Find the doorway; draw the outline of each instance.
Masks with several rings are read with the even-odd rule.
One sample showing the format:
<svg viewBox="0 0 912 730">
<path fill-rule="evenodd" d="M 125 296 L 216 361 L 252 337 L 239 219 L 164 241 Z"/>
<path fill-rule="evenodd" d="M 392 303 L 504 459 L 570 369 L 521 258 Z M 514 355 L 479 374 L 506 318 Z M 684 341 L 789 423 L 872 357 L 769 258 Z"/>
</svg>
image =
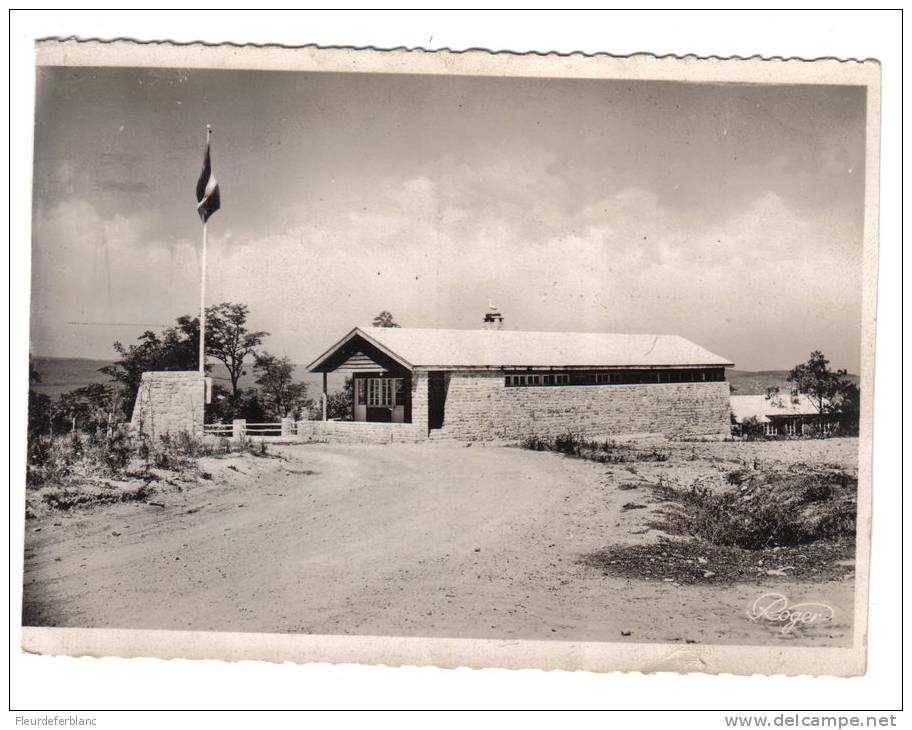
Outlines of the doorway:
<svg viewBox="0 0 912 730">
<path fill-rule="evenodd" d="M 445 405 L 447 390 L 447 382 L 446 373 L 442 372 L 430 372 L 428 382 L 428 425 L 430 429 L 440 429 L 444 425 L 445 417 Z"/>
</svg>

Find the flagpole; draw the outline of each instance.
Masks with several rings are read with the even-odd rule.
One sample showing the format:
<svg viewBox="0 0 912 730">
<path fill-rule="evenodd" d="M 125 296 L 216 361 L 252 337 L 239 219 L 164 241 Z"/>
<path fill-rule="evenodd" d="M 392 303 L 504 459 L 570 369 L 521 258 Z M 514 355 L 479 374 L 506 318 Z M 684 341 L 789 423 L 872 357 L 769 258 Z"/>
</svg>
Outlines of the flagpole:
<svg viewBox="0 0 912 730">
<path fill-rule="evenodd" d="M 206 354 L 205 353 L 205 339 L 206 317 L 205 304 L 206 270 L 207 234 L 207 222 L 203 222 L 202 239 L 201 264 L 200 316 L 199 360 L 199 370 L 201 375 L 205 375 Z"/>
<path fill-rule="evenodd" d="M 203 222 L 202 239 L 201 262 L 200 316 L 199 349 L 199 369 L 200 375 L 205 376 L 206 355 L 205 344 L 206 313 L 205 308 L 206 270 L 207 235 L 207 218 Z M 206 134 L 206 138 L 207 160 L 208 158 L 208 151 L 211 133 L 211 126 L 207 123 Z"/>
</svg>

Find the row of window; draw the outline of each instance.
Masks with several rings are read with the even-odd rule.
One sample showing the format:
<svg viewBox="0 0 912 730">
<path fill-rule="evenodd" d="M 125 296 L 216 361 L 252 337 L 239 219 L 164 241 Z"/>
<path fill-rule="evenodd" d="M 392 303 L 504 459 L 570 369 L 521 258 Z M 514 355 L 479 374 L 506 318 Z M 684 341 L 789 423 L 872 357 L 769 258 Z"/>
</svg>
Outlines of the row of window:
<svg viewBox="0 0 912 730">
<path fill-rule="evenodd" d="M 403 378 L 355 378 L 357 404 L 373 407 L 391 407 L 403 405 L 405 398 Z"/>
<path fill-rule="evenodd" d="M 724 382 L 724 369 L 718 368 L 702 369 L 656 370 L 634 370 L 591 372 L 509 374 L 505 376 L 505 386 L 512 387 L 583 385 L 635 384 L 664 383 L 709 382 Z"/>
<path fill-rule="evenodd" d="M 764 435 L 768 436 L 783 435 L 793 436 L 800 433 L 813 432 L 815 425 L 808 423 L 800 423 L 798 419 L 789 419 L 781 422 L 781 430 L 776 422 L 771 421 L 764 424 Z M 824 433 L 829 433 L 833 430 L 834 424 L 829 422 L 824 422 L 822 429 Z"/>
<path fill-rule="evenodd" d="M 764 434 L 767 436 L 778 435 L 778 428 L 776 424 L 772 422 L 768 422 L 764 424 Z M 795 421 L 790 420 L 785 422 L 784 427 L 784 433 L 787 435 L 795 435 L 797 429 Z"/>
</svg>

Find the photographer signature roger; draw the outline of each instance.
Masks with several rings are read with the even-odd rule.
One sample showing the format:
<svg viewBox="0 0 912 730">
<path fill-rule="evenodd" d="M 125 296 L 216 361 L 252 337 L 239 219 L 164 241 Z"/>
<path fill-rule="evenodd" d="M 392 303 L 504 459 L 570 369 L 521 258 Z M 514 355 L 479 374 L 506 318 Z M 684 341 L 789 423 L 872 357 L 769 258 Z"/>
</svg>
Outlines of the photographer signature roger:
<svg viewBox="0 0 912 730">
<path fill-rule="evenodd" d="M 783 635 L 793 633 L 798 627 L 821 623 L 826 623 L 833 620 L 835 613 L 834 609 L 828 604 L 808 602 L 790 604 L 788 598 L 780 593 L 770 592 L 762 595 L 755 600 L 748 613 L 750 620 L 755 621 L 764 620 L 782 624 L 780 631 Z"/>
</svg>

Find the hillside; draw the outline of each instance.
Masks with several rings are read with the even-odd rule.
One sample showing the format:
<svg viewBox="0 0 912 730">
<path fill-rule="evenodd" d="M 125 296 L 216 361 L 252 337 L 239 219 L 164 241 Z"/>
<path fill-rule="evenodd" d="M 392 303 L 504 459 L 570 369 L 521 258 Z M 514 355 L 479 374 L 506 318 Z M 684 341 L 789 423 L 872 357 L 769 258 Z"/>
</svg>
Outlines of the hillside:
<svg viewBox="0 0 912 730">
<path fill-rule="evenodd" d="M 108 377 L 97 371 L 101 368 L 111 364 L 111 361 L 77 358 L 37 357 L 32 357 L 33 366 L 41 376 L 41 382 L 31 386 L 35 391 L 46 394 L 52 398 L 68 391 L 94 383 L 104 383 L 108 381 Z"/>
<path fill-rule="evenodd" d="M 107 378 L 98 369 L 110 364 L 110 361 L 75 358 L 34 357 L 33 362 L 43 381 L 34 386 L 35 390 L 55 398 L 64 392 L 96 382 L 107 382 Z M 732 387 L 732 393 L 738 395 L 764 395 L 769 387 L 778 387 L 784 391 L 790 387 L 786 379 L 788 370 L 751 371 L 728 369 L 726 376 Z M 296 378 L 308 385 L 309 393 L 313 396 L 321 391 L 321 377 L 305 372 L 302 365 L 296 365 Z M 227 387 L 229 382 L 226 369 L 219 363 L 213 366 L 211 373 L 217 382 Z M 329 386 L 331 392 L 342 387 L 342 376 L 335 375 L 330 377 Z M 248 374 L 241 379 L 241 387 L 248 388 L 254 386 L 254 379 L 250 373 L 252 366 L 248 370 Z M 858 383 L 858 375 L 848 375 L 854 382 Z"/>
<path fill-rule="evenodd" d="M 41 377 L 41 382 L 32 386 L 34 390 L 54 398 L 65 392 L 94 383 L 109 383 L 108 377 L 99 372 L 100 368 L 110 365 L 112 361 L 77 358 L 32 357 L 33 365 Z M 295 378 L 308 385 L 308 391 L 312 396 L 318 394 L 322 388 L 321 376 L 307 373 L 301 365 L 296 365 Z M 227 371 L 221 363 L 214 363 L 210 374 L 218 384 L 229 387 L 229 381 Z M 246 376 L 242 377 L 240 384 L 243 388 L 254 387 L 254 379 L 251 374 L 252 364 Z M 331 391 L 341 387 L 342 380 L 337 376 L 330 378 L 329 387 Z"/>
<path fill-rule="evenodd" d="M 731 385 L 731 391 L 733 395 L 765 395 L 768 388 L 777 387 L 784 391 L 788 391 L 791 387 L 787 380 L 788 370 L 747 371 L 734 369 L 727 369 L 726 378 Z M 846 377 L 856 384 L 860 381 L 857 375 L 850 374 Z"/>
</svg>

